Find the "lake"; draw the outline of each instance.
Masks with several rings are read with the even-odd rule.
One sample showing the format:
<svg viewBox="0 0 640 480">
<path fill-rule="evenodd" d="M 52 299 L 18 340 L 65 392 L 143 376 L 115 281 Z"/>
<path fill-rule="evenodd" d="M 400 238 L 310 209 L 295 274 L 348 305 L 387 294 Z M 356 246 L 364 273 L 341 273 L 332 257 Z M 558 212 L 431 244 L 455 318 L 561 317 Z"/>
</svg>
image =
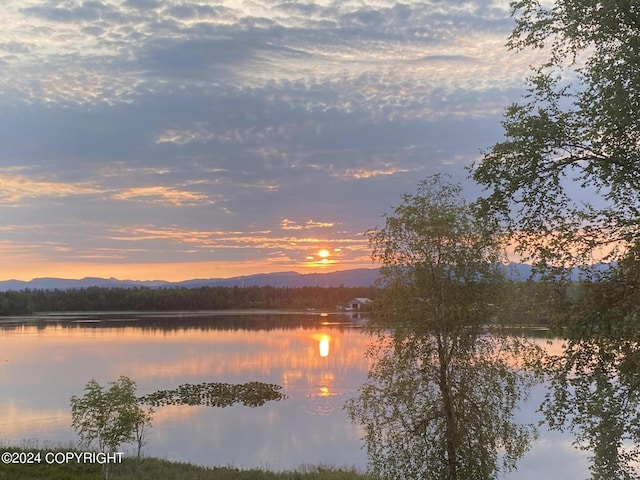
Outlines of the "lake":
<svg viewBox="0 0 640 480">
<path fill-rule="evenodd" d="M 69 397 L 83 394 L 83 386 L 92 378 L 104 385 L 124 374 L 137 382 L 140 395 L 189 383 L 216 382 L 241 383 L 257 381 L 281 385 L 288 399 L 254 408 L 239 405 L 223 408 L 200 406 L 167 406 L 157 408 L 148 442 L 143 451 L 145 455 L 211 466 L 257 467 L 277 470 L 294 469 L 306 464 L 325 464 L 366 469 L 366 454 L 362 447 L 360 429 L 349 421 L 342 407 L 365 380 L 369 364 L 364 356 L 369 340 L 361 331 L 362 319 L 346 315 L 328 315 L 265 311 L 205 312 L 89 314 L 52 315 L 32 321 L 13 323 L 7 319 L 0 323 L 0 442 L 12 445 L 32 445 L 43 447 L 76 443 L 77 437 L 71 426 Z M 572 447 L 570 438 L 543 430 L 534 447 L 507 478 L 520 480 L 541 478 L 580 479 L 587 477 L 586 456 Z M 522 421 L 537 422 L 539 417 L 535 410 L 545 391 L 541 387 L 534 390 L 531 401 L 521 407 Z M 132 453 L 135 448 L 125 446 L 123 450 Z"/>
</svg>

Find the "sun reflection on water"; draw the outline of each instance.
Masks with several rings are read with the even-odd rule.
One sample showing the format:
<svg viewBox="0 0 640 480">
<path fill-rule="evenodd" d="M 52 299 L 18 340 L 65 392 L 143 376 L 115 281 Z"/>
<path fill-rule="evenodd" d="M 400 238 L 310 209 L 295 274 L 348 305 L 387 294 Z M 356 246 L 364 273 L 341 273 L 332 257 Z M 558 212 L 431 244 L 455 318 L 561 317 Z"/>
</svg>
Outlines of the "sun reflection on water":
<svg viewBox="0 0 640 480">
<path fill-rule="evenodd" d="M 329 356 L 330 346 L 330 339 L 328 335 L 324 334 L 321 338 L 319 342 L 319 350 L 320 356 L 324 358 Z"/>
</svg>

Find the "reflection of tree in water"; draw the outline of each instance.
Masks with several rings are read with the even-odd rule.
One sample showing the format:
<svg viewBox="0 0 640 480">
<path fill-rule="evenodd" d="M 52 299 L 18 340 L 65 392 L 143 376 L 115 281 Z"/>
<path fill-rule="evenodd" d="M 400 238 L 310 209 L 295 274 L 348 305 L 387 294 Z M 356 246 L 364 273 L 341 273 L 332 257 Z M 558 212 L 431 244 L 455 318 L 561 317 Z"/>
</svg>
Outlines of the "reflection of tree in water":
<svg viewBox="0 0 640 480">
<path fill-rule="evenodd" d="M 515 424 L 513 417 L 519 401 L 526 396 L 532 377 L 515 366 L 516 347 L 525 345 L 519 339 L 484 335 L 485 325 L 496 313 L 493 305 L 503 280 L 500 245 L 485 224 L 474 217 L 472 208 L 459 198 L 460 188 L 442 181 L 438 175 L 420 184 L 417 195 L 405 195 L 403 204 L 387 217 L 385 228 L 369 232 L 374 259 L 382 264 L 381 272 L 386 288 L 374 307 L 369 329 L 374 341 L 368 355 L 373 361 L 368 378 L 358 397 L 347 403 L 347 410 L 353 420 L 363 425 L 371 471 L 383 478 L 451 480 L 496 478 L 500 470 L 511 470 L 530 445 L 534 428 Z"/>
<path fill-rule="evenodd" d="M 366 318 L 366 314 L 354 315 L 333 314 L 327 317 L 283 310 L 275 313 L 248 310 L 244 312 L 170 312 L 138 312 L 130 313 L 106 312 L 78 313 L 63 315 L 45 315 L 35 318 L 35 322 L 25 322 L 24 317 L 13 320 L 8 319 L 2 322 L 2 330 L 19 330 L 27 324 L 43 330 L 50 327 L 74 329 L 123 329 L 134 327 L 142 331 L 161 332 L 186 331 L 199 330 L 204 332 L 209 331 L 264 331 L 305 329 L 314 330 L 320 327 L 343 331 L 361 327 L 362 320 Z M 326 325 L 328 317 L 330 325 Z"/>
<path fill-rule="evenodd" d="M 550 427 L 561 430 L 567 427 L 575 436 L 575 443 L 581 448 L 592 452 L 590 467 L 593 479 L 622 479 L 639 478 L 637 470 L 633 464 L 640 452 L 640 373 L 637 362 L 640 355 L 640 349 L 635 341 L 593 338 L 570 341 L 563 355 L 551 357 L 548 365 L 551 381 L 551 389 L 544 404 L 543 409 Z"/>
<path fill-rule="evenodd" d="M 632 249 L 616 268 L 609 271 L 598 282 L 583 282 L 569 287 L 566 291 L 564 311 L 569 313 L 561 324 L 560 332 L 567 341 L 563 354 L 547 358 L 545 368 L 550 380 L 551 387 L 542 409 L 551 428 L 563 431 L 566 427 L 574 434 L 576 446 L 591 452 L 591 470 L 593 479 L 623 479 L 640 478 L 637 462 L 640 450 L 640 319 L 635 311 L 637 303 L 639 265 L 637 249 Z"/>
<path fill-rule="evenodd" d="M 514 337 L 512 345 L 505 339 L 487 336 L 478 338 L 463 351 L 456 338 L 436 334 L 427 336 L 418 336 L 396 343 L 390 338 L 376 344 L 369 354 L 378 357 L 358 398 L 348 405 L 350 415 L 364 426 L 371 469 L 385 478 L 460 479 L 494 479 L 498 471 L 514 469 L 517 460 L 527 451 L 534 431 L 531 426 L 517 425 L 512 418 L 519 401 L 526 397 L 530 378 L 513 368 L 512 355 L 506 352 L 518 342 Z"/>
</svg>

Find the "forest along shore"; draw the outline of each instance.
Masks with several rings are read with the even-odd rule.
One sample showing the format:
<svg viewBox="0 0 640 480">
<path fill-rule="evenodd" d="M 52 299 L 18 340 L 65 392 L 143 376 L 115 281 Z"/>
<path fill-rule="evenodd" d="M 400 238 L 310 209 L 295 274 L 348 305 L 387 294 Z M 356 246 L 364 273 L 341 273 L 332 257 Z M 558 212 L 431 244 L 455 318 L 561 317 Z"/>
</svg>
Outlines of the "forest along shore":
<svg viewBox="0 0 640 480">
<path fill-rule="evenodd" d="M 247 287 L 154 288 L 143 287 L 127 288 L 116 288 L 96 287 L 62 290 L 12 290 L 0 292 L 0 317 L 23 315 L 29 316 L 41 312 L 87 312 L 106 311 L 115 312 L 140 311 L 155 312 L 208 311 L 259 309 L 274 310 L 334 309 L 354 298 L 368 298 L 373 300 L 379 296 L 380 289 L 376 287 L 307 287 L 293 288 L 287 287 L 251 286 Z"/>
</svg>

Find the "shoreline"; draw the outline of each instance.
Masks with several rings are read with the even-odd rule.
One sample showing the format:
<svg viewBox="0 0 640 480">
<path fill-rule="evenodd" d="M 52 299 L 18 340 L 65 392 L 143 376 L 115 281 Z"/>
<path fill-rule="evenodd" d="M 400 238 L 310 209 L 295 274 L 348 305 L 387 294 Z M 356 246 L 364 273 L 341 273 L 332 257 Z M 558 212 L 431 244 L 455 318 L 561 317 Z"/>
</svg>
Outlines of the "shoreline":
<svg viewBox="0 0 640 480">
<path fill-rule="evenodd" d="M 322 309 L 312 312 L 302 309 L 227 309 L 225 310 L 143 310 L 101 311 L 63 311 L 37 312 L 28 315 L 0 316 L 0 325 L 13 323 L 22 324 L 84 321 L 88 322 L 113 321 L 111 322 L 137 321 L 148 318 L 166 318 L 170 317 L 181 318 L 195 318 L 212 316 L 235 315 L 263 315 L 267 314 L 288 315 L 305 315 L 311 317 L 338 316 L 351 317 L 354 312 L 346 312 L 338 310 Z M 130 318 L 117 318 L 126 315 Z"/>
<path fill-rule="evenodd" d="M 336 467 L 328 465 L 302 465 L 295 470 L 275 471 L 263 469 L 245 469 L 232 466 L 220 466 L 208 467 L 195 465 L 187 462 L 175 461 L 151 457 L 119 456 L 109 467 L 109 479 L 129 480 L 179 478 L 183 480 L 250 480 L 254 479 L 273 480 L 374 480 L 373 476 L 358 471 L 353 467 Z M 75 448 L 55 447 L 46 449 L 17 447 L 0 445 L 0 457 L 2 461 L 2 473 L 16 480 L 52 480 L 73 478 L 80 480 L 101 478 L 103 464 L 98 462 L 104 454 L 95 450 L 82 451 Z"/>
</svg>

